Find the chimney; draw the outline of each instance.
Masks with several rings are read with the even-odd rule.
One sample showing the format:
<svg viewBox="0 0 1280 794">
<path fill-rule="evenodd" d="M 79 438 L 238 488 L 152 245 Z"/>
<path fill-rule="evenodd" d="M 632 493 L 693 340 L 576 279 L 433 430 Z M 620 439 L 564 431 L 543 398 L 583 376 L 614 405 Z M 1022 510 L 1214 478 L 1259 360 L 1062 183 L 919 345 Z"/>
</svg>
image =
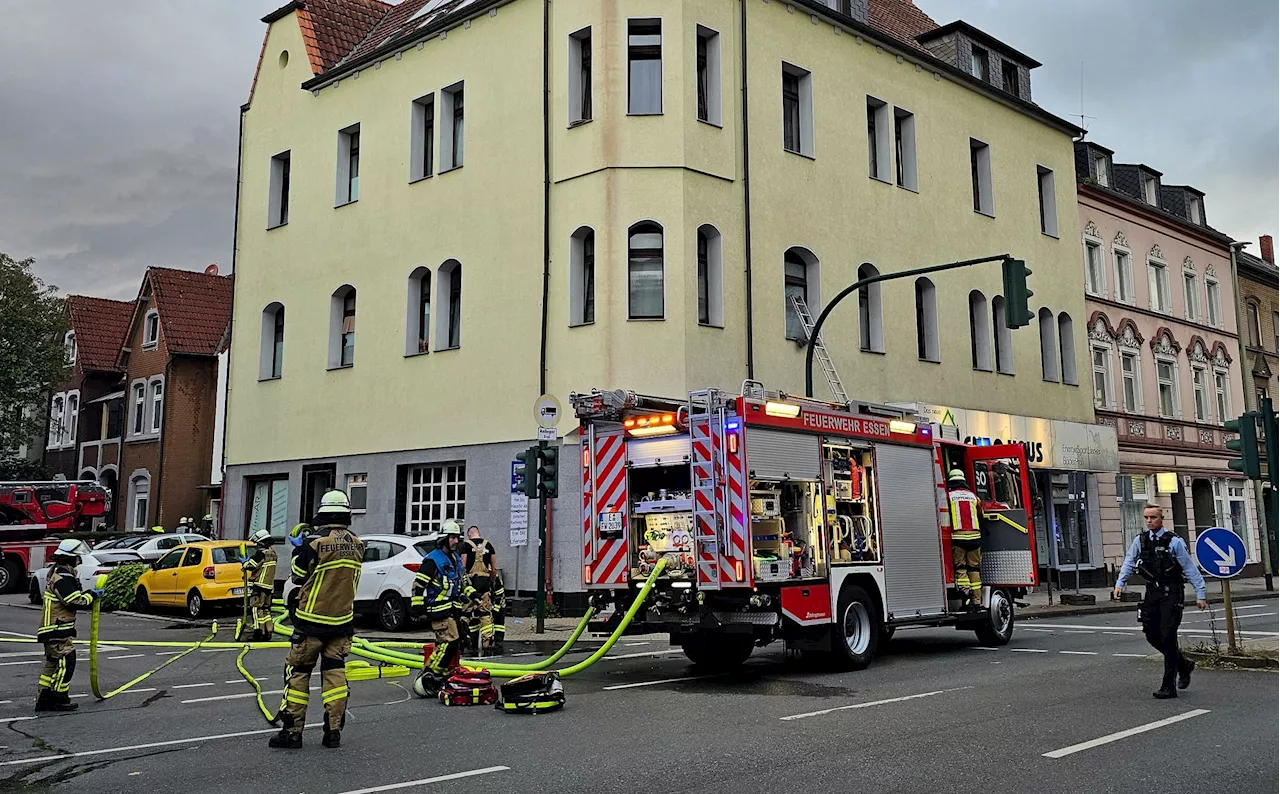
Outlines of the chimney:
<svg viewBox="0 0 1280 794">
<path fill-rule="evenodd" d="M 1259 238 L 1261 258 L 1270 264 L 1275 264 L 1273 244 L 1273 239 L 1271 235 L 1264 235 Z"/>
</svg>

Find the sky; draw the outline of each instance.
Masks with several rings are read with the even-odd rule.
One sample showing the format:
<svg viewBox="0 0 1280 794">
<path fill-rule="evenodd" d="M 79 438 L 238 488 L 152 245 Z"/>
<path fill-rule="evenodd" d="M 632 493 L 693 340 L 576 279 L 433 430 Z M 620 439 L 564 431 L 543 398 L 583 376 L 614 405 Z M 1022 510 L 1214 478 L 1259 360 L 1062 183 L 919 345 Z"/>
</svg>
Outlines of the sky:
<svg viewBox="0 0 1280 794">
<path fill-rule="evenodd" d="M 130 300 L 149 264 L 200 270 L 214 262 L 228 273 L 231 261 L 239 106 L 246 100 L 265 28 L 259 20 L 282 0 L 61 0 L 57 3 L 10 0 L 0 34 L 0 248 L 15 258 L 35 257 L 37 275 L 67 292 Z M 1115 150 L 1117 162 L 1143 162 L 1163 172 L 1166 184 L 1190 184 L 1205 192 L 1207 222 L 1238 239 L 1255 241 L 1260 234 L 1277 234 L 1278 206 L 1277 2 L 1271 0 L 915 0 L 940 25 L 961 18 L 1046 64 L 1033 72 L 1033 100 L 1060 116 L 1079 115 L 1082 61 L 1089 138 Z"/>
</svg>

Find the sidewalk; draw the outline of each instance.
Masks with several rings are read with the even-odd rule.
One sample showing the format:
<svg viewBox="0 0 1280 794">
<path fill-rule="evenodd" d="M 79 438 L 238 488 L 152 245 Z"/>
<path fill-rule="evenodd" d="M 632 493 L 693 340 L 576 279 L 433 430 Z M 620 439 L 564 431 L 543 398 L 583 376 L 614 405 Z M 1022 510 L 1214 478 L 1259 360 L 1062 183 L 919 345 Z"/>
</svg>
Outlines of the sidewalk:
<svg viewBox="0 0 1280 794">
<path fill-rule="evenodd" d="M 1060 593 L 1076 594 L 1073 588 L 1062 591 L 1055 589 L 1052 596 L 1053 603 L 1049 604 L 1049 593 L 1043 584 L 1019 601 L 1029 605 L 1018 610 L 1018 618 L 1083 615 L 1136 610 L 1137 601 L 1112 601 L 1112 588 L 1081 588 L 1078 593 L 1095 596 L 1094 605 L 1065 605 L 1060 603 Z M 1232 602 L 1241 602 L 1278 597 L 1276 591 L 1267 592 L 1263 577 L 1231 579 Z M 1223 602 L 1221 580 L 1207 579 L 1206 586 L 1207 601 L 1213 604 Z M 1140 595 L 1144 589 L 1140 586 L 1126 587 L 1126 595 Z M 1188 604 L 1194 605 L 1194 591 L 1187 585 Z"/>
</svg>

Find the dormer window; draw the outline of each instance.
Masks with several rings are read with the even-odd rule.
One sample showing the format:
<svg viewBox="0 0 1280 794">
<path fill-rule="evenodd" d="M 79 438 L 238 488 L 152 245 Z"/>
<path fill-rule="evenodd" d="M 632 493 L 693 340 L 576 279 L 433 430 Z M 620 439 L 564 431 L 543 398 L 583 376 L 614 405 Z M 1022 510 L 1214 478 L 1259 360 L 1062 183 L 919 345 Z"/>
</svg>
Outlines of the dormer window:
<svg viewBox="0 0 1280 794">
<path fill-rule="evenodd" d="M 1199 197 L 1191 196 L 1189 203 L 1189 217 L 1192 222 L 1198 225 L 1203 225 L 1203 214 L 1202 201 Z"/>
<path fill-rule="evenodd" d="M 973 46 L 971 50 L 971 56 L 970 73 L 975 77 L 985 82 L 990 82 L 989 62 L 990 60 L 988 51 L 978 46 Z"/>
<path fill-rule="evenodd" d="M 144 320 L 143 347 L 148 348 L 156 346 L 158 342 L 159 326 L 158 312 L 153 309 L 146 313 Z"/>
<path fill-rule="evenodd" d="M 77 354 L 75 331 L 68 331 L 64 336 L 64 347 L 66 354 L 66 360 L 68 364 L 74 364 L 76 360 Z"/>
<path fill-rule="evenodd" d="M 1018 68 L 1013 62 L 1002 59 L 1002 86 L 1005 91 L 1015 96 L 1019 96 L 1018 83 Z"/>
<path fill-rule="evenodd" d="M 1109 181 L 1107 163 L 1107 157 L 1103 155 L 1095 155 L 1094 160 L 1094 169 L 1096 182 L 1101 186 L 1105 187 L 1109 187 Z"/>
<path fill-rule="evenodd" d="M 1155 206 L 1159 206 L 1157 182 L 1154 177 L 1144 175 L 1142 178 L 1144 200 L 1150 205 Z"/>
</svg>

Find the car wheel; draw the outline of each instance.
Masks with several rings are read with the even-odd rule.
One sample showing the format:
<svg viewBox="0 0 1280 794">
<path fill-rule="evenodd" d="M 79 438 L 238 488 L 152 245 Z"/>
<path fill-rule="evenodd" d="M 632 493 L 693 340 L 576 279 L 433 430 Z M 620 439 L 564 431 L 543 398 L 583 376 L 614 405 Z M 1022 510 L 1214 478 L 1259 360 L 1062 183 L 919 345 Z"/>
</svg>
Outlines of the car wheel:
<svg viewBox="0 0 1280 794">
<path fill-rule="evenodd" d="M 844 667 L 857 670 L 866 668 L 875 657 L 882 634 L 878 610 L 866 591 L 861 587 L 855 585 L 844 588 L 840 596 L 837 613 L 837 622 L 833 629 L 833 644 L 836 655 Z"/>
<path fill-rule="evenodd" d="M 0 564 L 0 594 L 7 593 L 20 587 L 20 582 L 25 578 L 21 562 L 17 560 L 6 561 Z"/>
<path fill-rule="evenodd" d="M 382 595 L 378 602 L 378 618 L 381 628 L 386 631 L 392 632 L 400 630 L 407 621 L 407 611 L 404 600 L 399 594 L 390 592 Z"/>
<path fill-rule="evenodd" d="M 134 608 L 140 612 L 145 612 L 149 610 L 150 606 L 148 594 L 144 587 L 138 587 L 135 596 Z"/>
<path fill-rule="evenodd" d="M 31 577 L 29 587 L 29 602 L 34 605 L 39 605 L 42 601 L 42 594 L 40 590 L 38 581 L 35 577 Z"/>
<path fill-rule="evenodd" d="M 187 597 L 187 609 L 190 617 L 195 618 L 201 617 L 205 610 L 205 605 L 202 596 L 198 590 L 192 590 Z"/>
<path fill-rule="evenodd" d="M 1005 590 L 996 589 L 991 591 L 985 617 L 974 629 L 980 644 L 986 646 L 1003 646 L 1009 643 L 1013 634 L 1015 618 L 1013 604 Z"/>
</svg>

